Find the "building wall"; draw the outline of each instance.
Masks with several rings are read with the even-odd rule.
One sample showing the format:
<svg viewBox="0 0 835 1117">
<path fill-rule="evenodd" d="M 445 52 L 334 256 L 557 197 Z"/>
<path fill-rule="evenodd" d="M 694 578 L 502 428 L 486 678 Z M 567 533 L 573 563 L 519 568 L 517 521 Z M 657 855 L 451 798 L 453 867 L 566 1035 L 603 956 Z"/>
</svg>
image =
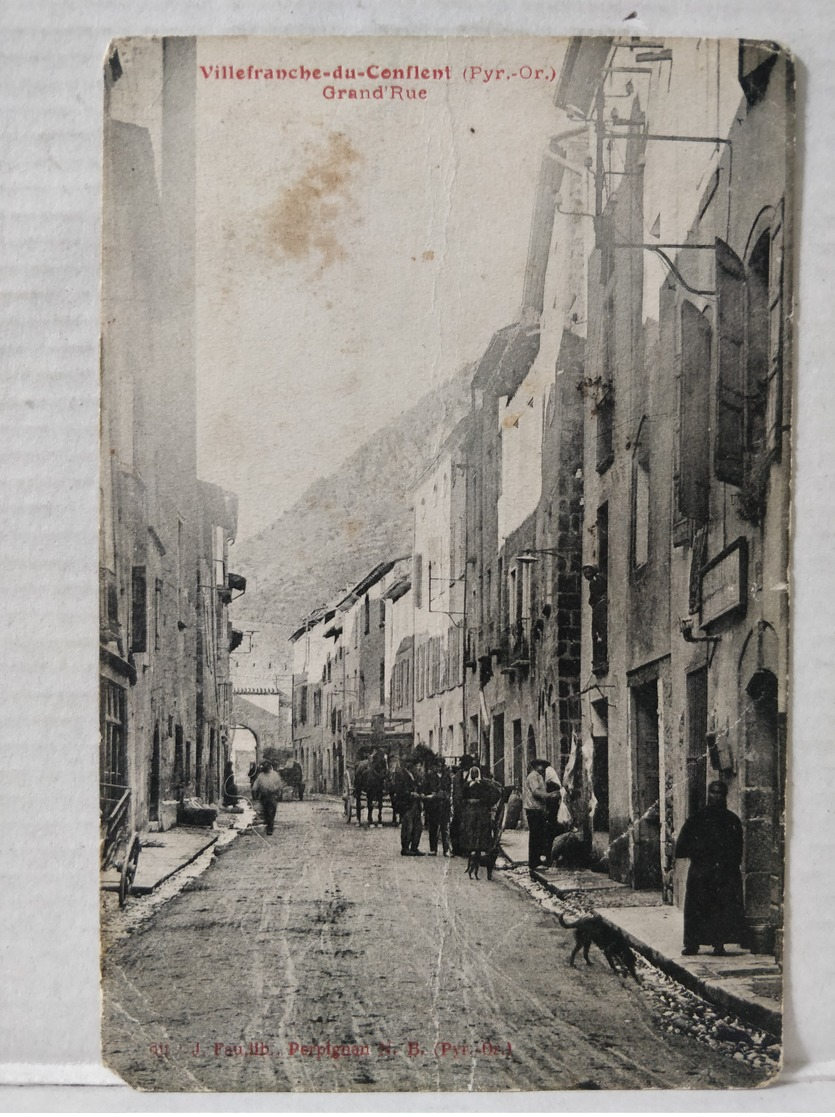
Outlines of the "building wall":
<svg viewBox="0 0 835 1117">
<path fill-rule="evenodd" d="M 465 750 L 463 674 L 463 622 L 466 570 L 466 459 L 462 450 L 463 428 L 454 433 L 414 492 L 415 516 L 413 585 L 414 647 L 414 728 L 416 741 L 447 757 L 460 756 Z"/>
<path fill-rule="evenodd" d="M 414 605 L 410 581 L 405 581 L 403 586 L 399 587 L 397 596 L 393 600 L 387 593 L 386 604 L 385 647 L 386 691 L 388 698 L 388 718 L 397 720 L 405 730 L 413 729 L 414 707 Z"/>
<path fill-rule="evenodd" d="M 711 138 L 709 143 L 636 140 L 617 143 L 626 173 L 618 184 L 606 183 L 589 264 L 589 341 L 585 374 L 584 565 L 600 565 L 600 507 L 607 507 L 608 656 L 596 665 L 590 586 L 583 600 L 583 675 L 593 675 L 602 697 L 583 706 L 584 734 L 601 734 L 600 709 L 608 723 L 611 872 L 638 887 L 659 887 L 669 901 L 683 902 L 683 867 L 674 860 L 675 837 L 686 817 L 704 803 L 708 780 L 721 776 L 729 788 L 729 806 L 741 816 L 745 830 L 743 877 L 752 946 L 769 950 L 781 923 L 782 775 L 787 668 L 788 371 L 772 390 L 766 385 L 781 340 L 783 369 L 789 369 L 790 339 L 777 264 L 782 250 L 782 292 L 791 289 L 786 259 L 792 219 L 785 206 L 792 106 L 786 59 L 761 51 L 753 64 L 765 63 L 747 94 L 740 82 L 740 55 L 737 43 L 673 42 L 673 77 L 669 86 L 635 87 L 633 103 L 619 109 L 652 135 Z M 657 252 L 615 246 L 655 242 L 685 245 L 668 250 L 670 266 L 662 267 Z M 736 398 L 728 390 L 730 369 L 743 380 Z M 609 460 L 601 451 L 607 424 L 612 433 Z M 768 393 L 784 409 L 778 423 Z M 762 254 L 764 242 L 771 252 L 770 274 Z M 675 71 L 689 73 L 688 83 L 679 85 Z M 693 53 L 708 52 L 699 70 Z M 747 552 L 747 572 L 735 556 Z"/>
<path fill-rule="evenodd" d="M 582 376 L 585 326 L 585 231 L 581 215 L 586 202 L 583 140 L 576 128 L 551 139 L 542 158 L 540 185 L 533 211 L 528 264 L 519 323 L 496 333 L 474 377 L 472 435 L 469 443 L 473 477 L 468 522 L 473 541 L 473 596 L 468 599 L 469 655 L 473 680 L 467 707 L 471 735 L 478 741 L 481 757 L 505 783 L 521 784 L 530 757 L 543 754 L 562 769 L 576 740 L 579 721 L 579 599 L 582 480 L 582 417 L 578 384 Z"/>
<path fill-rule="evenodd" d="M 194 41 L 168 40 L 117 45 L 106 63 L 103 234 L 101 581 L 102 743 L 103 785 L 114 775 L 132 790 L 133 823 L 141 828 L 158 815 L 161 800 L 175 798 L 193 770 L 203 730 L 198 707 L 206 692 L 225 696 L 228 678 L 224 623 L 215 601 L 211 606 L 218 639 L 211 665 L 198 677 L 206 642 L 199 644 L 203 616 L 201 578 L 213 555 L 204 551 L 203 514 L 196 473 L 196 397 L 194 355 Z M 145 78 L 159 82 L 158 112 L 136 94 Z M 226 709 L 212 709 L 215 750 L 220 750 Z M 215 782 L 205 792 L 216 795 Z M 103 786 L 103 801 L 112 797 Z"/>
<path fill-rule="evenodd" d="M 327 624 L 324 609 L 317 615 L 307 621 L 293 643 L 292 717 L 294 757 L 302 764 L 306 783 L 312 791 L 332 790 L 326 784 L 327 765 L 326 760 L 331 743 L 330 726 L 326 725 L 324 687 L 327 683 L 327 663 L 332 643 L 325 635 Z"/>
</svg>

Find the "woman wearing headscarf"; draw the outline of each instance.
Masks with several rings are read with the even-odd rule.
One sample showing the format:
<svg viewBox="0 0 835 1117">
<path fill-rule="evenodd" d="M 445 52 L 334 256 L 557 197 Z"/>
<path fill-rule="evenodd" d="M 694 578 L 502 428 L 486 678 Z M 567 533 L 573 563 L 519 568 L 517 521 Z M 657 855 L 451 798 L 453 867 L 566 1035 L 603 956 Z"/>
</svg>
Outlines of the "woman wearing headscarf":
<svg viewBox="0 0 835 1117">
<path fill-rule="evenodd" d="M 502 795 L 502 787 L 490 778 L 483 777 L 479 766 L 473 765 L 469 770 L 463 784 L 463 794 L 460 839 L 462 849 L 469 855 L 487 852 L 493 846 L 495 839 L 492 825 L 494 808 Z"/>
</svg>

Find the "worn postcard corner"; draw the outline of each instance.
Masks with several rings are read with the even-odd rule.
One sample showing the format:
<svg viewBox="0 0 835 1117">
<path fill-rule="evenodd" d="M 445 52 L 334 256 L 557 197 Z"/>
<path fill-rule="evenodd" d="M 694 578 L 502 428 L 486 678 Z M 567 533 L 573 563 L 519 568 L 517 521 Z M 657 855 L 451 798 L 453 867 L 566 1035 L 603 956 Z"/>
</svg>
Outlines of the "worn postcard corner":
<svg viewBox="0 0 835 1117">
<path fill-rule="evenodd" d="M 164 1091 L 486 1091 L 759 1087 L 781 1067 L 794 220 L 794 78 L 791 54 L 770 41 L 619 36 L 570 38 L 127 38 L 112 42 L 104 66 L 100 618 L 101 900 L 104 1061 L 135 1088 Z"/>
</svg>

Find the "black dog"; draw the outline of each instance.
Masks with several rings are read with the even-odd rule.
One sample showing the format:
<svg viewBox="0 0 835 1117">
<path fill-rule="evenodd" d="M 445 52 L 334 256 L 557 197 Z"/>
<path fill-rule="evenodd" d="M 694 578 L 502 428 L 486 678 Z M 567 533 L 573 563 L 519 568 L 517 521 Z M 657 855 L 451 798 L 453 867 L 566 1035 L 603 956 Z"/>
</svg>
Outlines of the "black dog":
<svg viewBox="0 0 835 1117">
<path fill-rule="evenodd" d="M 492 875 L 496 862 L 498 854 L 498 849 L 493 849 L 484 853 L 476 851 L 470 853 L 468 858 L 467 869 L 468 876 L 471 878 L 479 879 L 479 867 L 482 866 L 486 868 L 488 881 L 492 881 Z"/>
<path fill-rule="evenodd" d="M 568 963 L 573 967 L 578 953 L 582 950 L 586 963 L 590 966 L 589 951 L 592 944 L 598 946 L 603 952 L 611 968 L 616 974 L 620 974 L 616 961 L 623 967 L 624 977 L 628 973 L 637 981 L 635 954 L 620 931 L 606 923 L 599 915 L 584 915 L 572 923 L 568 923 L 560 912 L 559 919 L 563 927 L 574 930 L 575 944 Z"/>
</svg>

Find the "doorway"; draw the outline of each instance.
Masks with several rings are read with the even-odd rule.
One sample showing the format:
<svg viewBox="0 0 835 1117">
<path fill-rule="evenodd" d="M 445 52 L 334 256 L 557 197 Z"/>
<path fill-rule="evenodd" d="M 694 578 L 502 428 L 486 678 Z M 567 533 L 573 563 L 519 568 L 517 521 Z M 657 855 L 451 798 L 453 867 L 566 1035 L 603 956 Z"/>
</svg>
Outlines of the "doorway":
<svg viewBox="0 0 835 1117">
<path fill-rule="evenodd" d="M 688 818 L 706 805 L 708 708 L 707 701 L 707 668 L 702 668 L 687 675 L 686 681 L 687 695 L 687 788 Z"/>
<path fill-rule="evenodd" d="M 660 835 L 661 831 L 660 792 L 658 679 L 631 688 L 634 741 L 633 759 L 634 783 L 634 808 L 636 821 L 634 825 L 634 888 L 639 889 L 661 889 L 662 884 Z"/>
<path fill-rule="evenodd" d="M 149 821 L 159 821 L 160 779 L 160 737 L 158 724 L 154 729 L 149 784 Z"/>
<path fill-rule="evenodd" d="M 609 826 L 609 777 L 608 700 L 599 700 L 592 703 L 592 725 L 593 733 L 592 786 L 596 803 L 592 820 L 592 833 L 600 833 L 608 838 Z"/>
<path fill-rule="evenodd" d="M 504 749 L 504 713 L 494 715 L 492 729 L 492 767 L 496 781 L 504 786 L 506 782 L 506 771 Z"/>
<path fill-rule="evenodd" d="M 746 839 L 742 866 L 750 947 L 756 954 L 781 950 L 784 836 L 783 828 L 785 744 L 784 725 L 778 709 L 778 686 L 776 676 L 766 668 L 758 668 L 746 686 L 746 704 L 744 719 L 746 749 L 744 765 L 745 779 L 743 810 Z"/>
<path fill-rule="evenodd" d="M 206 802 L 214 802 L 216 798 L 217 782 L 217 751 L 216 732 L 213 727 L 210 732 L 208 776 L 206 792 Z"/>
<path fill-rule="evenodd" d="M 523 747 L 522 724 L 521 719 L 514 719 L 513 724 L 513 777 L 514 783 L 517 787 L 521 787 L 524 779 L 523 765 Z"/>
</svg>

